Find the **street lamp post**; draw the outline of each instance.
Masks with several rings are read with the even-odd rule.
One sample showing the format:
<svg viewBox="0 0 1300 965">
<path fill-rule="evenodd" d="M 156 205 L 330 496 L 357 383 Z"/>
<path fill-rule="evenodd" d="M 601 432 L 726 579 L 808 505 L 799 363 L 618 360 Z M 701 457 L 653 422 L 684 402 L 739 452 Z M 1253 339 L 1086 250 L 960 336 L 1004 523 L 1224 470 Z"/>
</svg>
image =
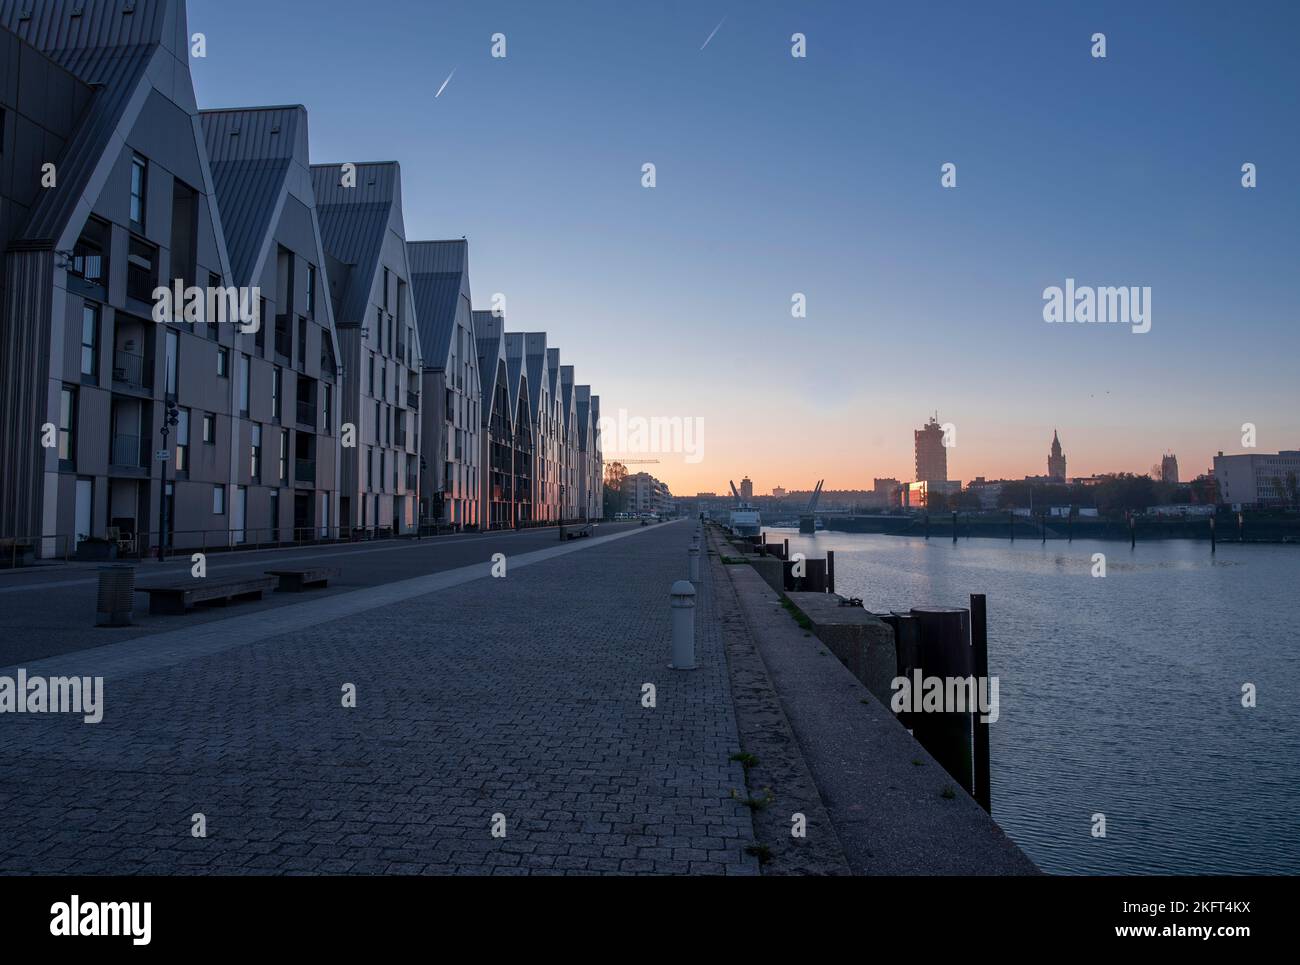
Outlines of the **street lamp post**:
<svg viewBox="0 0 1300 965">
<path fill-rule="evenodd" d="M 170 427 L 178 425 L 179 421 L 179 411 L 174 401 L 168 400 L 165 405 L 165 416 L 161 427 L 162 445 L 162 452 L 167 455 L 162 461 L 160 494 L 159 519 L 158 561 L 162 563 L 165 559 L 165 551 L 167 528 L 167 501 L 166 497 L 167 475 L 167 469 L 170 458 L 170 453 L 168 449 L 168 437 L 170 433 Z"/>
</svg>

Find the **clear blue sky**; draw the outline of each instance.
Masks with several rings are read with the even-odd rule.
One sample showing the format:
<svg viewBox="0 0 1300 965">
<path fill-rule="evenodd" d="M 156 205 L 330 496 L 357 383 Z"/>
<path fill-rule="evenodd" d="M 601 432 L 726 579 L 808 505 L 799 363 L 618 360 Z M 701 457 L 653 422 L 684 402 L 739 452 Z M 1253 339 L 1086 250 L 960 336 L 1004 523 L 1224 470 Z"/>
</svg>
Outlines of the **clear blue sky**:
<svg viewBox="0 0 1300 965">
<path fill-rule="evenodd" d="M 1184 478 L 1206 469 L 1214 450 L 1239 451 L 1241 422 L 1256 422 L 1262 451 L 1300 447 L 1300 303 L 1295 290 L 1300 273 L 1300 3 L 1072 3 L 516 2 L 190 0 L 190 29 L 207 34 L 208 58 L 193 65 L 201 107 L 305 103 L 315 161 L 400 160 L 408 238 L 469 237 L 476 307 L 505 292 L 511 329 L 546 330 L 610 410 L 705 419 L 705 462 L 693 467 L 670 455 L 654 471 L 681 493 L 725 488 L 728 477 L 754 476 L 756 488 L 869 485 L 872 476 L 911 477 L 911 433 L 933 409 L 959 428 L 949 476 L 1042 474 L 1053 428 L 1059 428 L 1072 473 L 1147 469 L 1166 448 L 1178 453 Z M 1042 321 L 1042 290 L 1071 276 L 1082 284 L 1151 286 L 1153 331 L 1138 336 L 1116 326 L 1049 326 Z M 957 189 L 939 187 L 940 164 L 958 164 Z M 508 58 L 490 58 L 490 35 L 507 34 Z M 807 294 L 808 318 L 790 317 L 791 293 Z M 1242 189 L 1240 166 L 1258 165 L 1259 188 Z M 807 34 L 808 58 L 790 57 L 790 35 Z M 1090 57 L 1090 36 L 1107 34 L 1107 59 Z M 641 188 L 642 163 L 657 165 L 658 187 Z"/>
</svg>

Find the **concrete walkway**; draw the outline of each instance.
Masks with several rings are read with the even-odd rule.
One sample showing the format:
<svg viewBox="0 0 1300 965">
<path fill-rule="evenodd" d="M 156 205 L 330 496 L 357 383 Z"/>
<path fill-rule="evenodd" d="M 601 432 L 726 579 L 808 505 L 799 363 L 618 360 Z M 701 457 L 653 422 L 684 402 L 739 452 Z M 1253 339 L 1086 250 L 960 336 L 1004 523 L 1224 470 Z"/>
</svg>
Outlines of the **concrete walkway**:
<svg viewBox="0 0 1300 965">
<path fill-rule="evenodd" d="M 605 540 L 584 540 L 507 566 L 507 579 L 453 571 L 274 609 L 251 620 L 241 615 L 202 623 L 202 633 L 186 634 L 185 617 L 176 617 L 176 630 L 48 658 L 28 673 L 106 674 L 104 721 L 90 726 L 73 716 L 0 714 L 0 873 L 758 873 L 740 764 L 728 760 L 739 748 L 729 683 L 707 584 L 701 588 L 697 671 L 670 672 L 668 587 L 685 574 L 690 526 L 666 523 Z M 191 836 L 196 813 L 206 819 L 206 838 Z M 356 688 L 356 708 L 342 707 L 343 687 Z M 646 683 L 655 686 L 655 707 L 642 706 Z"/>
<path fill-rule="evenodd" d="M 805 633 L 782 608 L 777 595 L 751 566 L 722 566 L 734 586 L 753 646 L 760 654 L 800 752 L 816 786 L 838 842 L 854 875 L 995 875 L 1039 873 L 1037 867 L 868 690 L 815 638 Z"/>
</svg>

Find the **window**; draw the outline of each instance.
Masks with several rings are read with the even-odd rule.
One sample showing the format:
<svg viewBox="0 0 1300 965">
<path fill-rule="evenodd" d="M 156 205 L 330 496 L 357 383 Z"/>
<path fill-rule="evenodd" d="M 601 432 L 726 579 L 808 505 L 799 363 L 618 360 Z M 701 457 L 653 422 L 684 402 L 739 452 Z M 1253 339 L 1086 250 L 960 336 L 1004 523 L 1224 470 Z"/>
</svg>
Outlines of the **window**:
<svg viewBox="0 0 1300 965">
<path fill-rule="evenodd" d="M 218 347 L 217 356 L 217 373 L 219 377 L 225 378 L 229 378 L 229 349 L 225 347 Z"/>
<path fill-rule="evenodd" d="M 280 420 L 282 412 L 282 393 L 283 371 L 279 366 L 273 368 L 272 388 L 271 386 L 272 398 L 272 418 L 274 422 Z"/>
<path fill-rule="evenodd" d="M 219 336 L 218 321 L 209 319 L 207 322 L 207 336 L 213 341 L 219 341 Z M 222 280 L 220 275 L 210 272 L 208 281 L 209 291 L 214 291 L 222 288 Z"/>
<path fill-rule="evenodd" d="M 178 473 L 188 471 L 189 467 L 188 455 L 190 440 L 190 408 L 180 408 L 178 414 L 178 422 L 176 428 L 176 469 Z"/>
<path fill-rule="evenodd" d="M 288 480 L 287 466 L 288 456 L 288 443 L 289 435 L 288 430 L 282 430 L 280 434 L 279 457 L 279 482 L 283 485 L 287 484 Z"/>
<path fill-rule="evenodd" d="M 298 351 L 297 364 L 300 370 L 305 368 L 307 353 L 307 321 L 301 317 L 297 317 L 296 322 L 298 327 L 297 340 Z"/>
<path fill-rule="evenodd" d="M 239 360 L 239 405 L 240 415 L 245 417 L 249 414 L 250 378 L 250 356 L 241 354 Z"/>
<path fill-rule="evenodd" d="M 374 430 L 376 443 L 382 442 L 382 410 L 380 402 L 376 401 L 375 404 Z"/>
<path fill-rule="evenodd" d="M 174 400 L 177 392 L 178 359 L 179 347 L 179 334 L 175 331 L 168 329 L 165 336 L 165 396 Z"/>
<path fill-rule="evenodd" d="M 262 426 L 254 424 L 251 428 L 250 467 L 250 479 L 254 482 L 260 482 L 262 455 Z"/>
<path fill-rule="evenodd" d="M 98 371 L 98 358 L 100 315 L 100 306 L 87 302 L 83 307 L 81 347 L 81 375 L 92 382 L 97 381 Z"/>
<path fill-rule="evenodd" d="M 383 270 L 382 279 L 383 288 L 382 297 L 382 305 L 386 311 L 389 307 L 389 293 L 390 273 L 386 266 Z"/>
<path fill-rule="evenodd" d="M 316 299 L 317 270 L 315 265 L 308 263 L 306 277 L 307 287 L 307 305 L 306 310 L 308 318 L 314 318 L 315 313 Z"/>
<path fill-rule="evenodd" d="M 388 383 L 387 376 L 388 369 L 386 361 L 381 364 L 381 390 L 380 397 L 387 399 L 388 397 L 388 391 L 387 387 Z"/>
<path fill-rule="evenodd" d="M 375 357 L 373 351 L 368 358 L 368 393 L 373 397 L 375 393 L 374 389 L 375 383 Z"/>
<path fill-rule="evenodd" d="M 142 229 L 145 221 L 147 181 L 147 161 L 139 155 L 133 155 L 131 163 L 130 190 L 130 220 L 137 229 Z"/>
<path fill-rule="evenodd" d="M 264 356 L 265 342 L 265 321 L 268 317 L 268 307 L 269 303 L 267 299 L 263 298 L 259 300 L 259 316 L 257 320 L 257 327 L 255 333 L 255 345 L 257 349 L 257 353 L 259 357 Z"/>
<path fill-rule="evenodd" d="M 373 447 L 367 447 L 367 489 L 373 490 L 373 485 L 374 453 Z"/>
<path fill-rule="evenodd" d="M 226 510 L 226 487 L 222 484 L 217 484 L 213 486 L 213 515 L 224 515 Z"/>
<path fill-rule="evenodd" d="M 204 413 L 202 420 L 202 441 L 206 444 L 211 444 L 215 445 L 216 440 L 215 427 L 215 415 L 211 413 Z"/>
<path fill-rule="evenodd" d="M 328 385 L 323 385 L 323 432 L 331 435 L 332 431 L 331 402 L 332 404 L 332 386 Z"/>
<path fill-rule="evenodd" d="M 76 448 L 77 389 L 65 386 L 61 391 L 58 434 L 59 469 L 75 472 Z"/>
</svg>

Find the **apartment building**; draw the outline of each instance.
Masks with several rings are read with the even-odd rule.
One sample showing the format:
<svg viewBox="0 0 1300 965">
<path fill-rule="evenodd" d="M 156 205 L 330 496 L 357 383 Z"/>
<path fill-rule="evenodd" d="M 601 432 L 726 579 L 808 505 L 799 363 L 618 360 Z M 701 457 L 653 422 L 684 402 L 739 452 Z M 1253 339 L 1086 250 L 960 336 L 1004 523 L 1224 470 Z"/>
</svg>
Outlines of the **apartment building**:
<svg viewBox="0 0 1300 965">
<path fill-rule="evenodd" d="M 0 335 L 0 429 L 5 457 L 0 463 L 0 534 L 33 541 L 40 555 L 60 555 L 87 537 L 115 538 L 133 550 L 154 547 L 165 526 L 168 541 L 179 547 L 243 539 L 245 440 L 240 375 L 254 336 L 238 334 L 235 324 L 207 325 L 207 315 L 166 307 L 155 322 L 156 290 L 173 284 L 223 287 L 233 280 L 190 77 L 184 4 L 170 0 L 48 0 L 38 4 L 0 4 L 0 60 L 6 65 L 0 89 L 0 227 L 3 331 Z M 169 404 L 177 413 L 164 443 L 163 429 Z"/>
<path fill-rule="evenodd" d="M 235 285 L 260 291 L 260 325 L 255 333 L 236 333 L 232 362 L 235 402 L 231 420 L 232 482 L 229 501 L 232 532 L 257 542 L 335 535 L 339 522 L 340 350 L 323 273 L 325 261 L 310 172 L 306 108 L 298 106 L 204 111 L 199 114 Z M 203 437 L 195 412 L 182 408 L 183 435 Z M 201 467 L 204 450 L 200 444 L 189 466 L 176 465 L 178 475 Z M 205 333 L 215 340 L 219 334 L 214 323 Z M 177 490 L 183 500 L 187 484 L 177 481 Z"/>
<path fill-rule="evenodd" d="M 564 519 L 576 519 L 581 517 L 581 452 L 580 435 L 577 423 L 577 402 L 575 389 L 574 366 L 560 364 L 560 354 L 558 349 L 550 349 L 554 354 L 554 367 L 559 375 L 558 399 L 562 418 L 562 433 L 560 441 L 562 488 L 562 514 Z"/>
<path fill-rule="evenodd" d="M 520 359 L 526 379 L 529 403 L 528 419 L 532 435 L 532 450 L 531 509 L 533 522 L 558 522 L 560 513 L 559 496 L 558 440 L 556 423 L 559 408 L 552 395 L 545 333 L 506 333 L 507 357 Z"/>
<path fill-rule="evenodd" d="M 624 503 L 624 511 L 635 514 L 653 514 L 661 516 L 668 515 L 673 505 L 673 498 L 668 486 L 647 472 L 641 472 L 625 476 L 623 485 Z"/>
<path fill-rule="evenodd" d="M 184 0 L 52 0 L 34 4 L 0 3 L 0 355 L 0 537 L 33 543 L 42 556 L 62 555 L 92 536 L 133 552 L 347 536 L 354 532 L 411 534 L 423 518 L 468 528 L 512 526 L 601 514 L 599 403 L 542 333 L 505 333 L 504 319 L 472 310 L 465 240 L 406 243 L 398 163 L 310 164 L 307 111 L 300 105 L 198 111 L 189 70 L 188 28 Z"/>
<path fill-rule="evenodd" d="M 422 342 L 418 331 L 402 209 L 400 166 L 395 162 L 367 163 L 313 164 L 311 172 L 326 263 L 325 268 L 343 369 L 339 520 L 345 528 L 371 532 L 414 533 L 418 524 L 421 470 L 421 401 Z"/>
<path fill-rule="evenodd" d="M 516 393 L 511 391 L 510 372 L 505 349 L 504 316 L 490 311 L 473 311 L 473 318 L 476 335 L 481 391 L 480 461 L 482 485 L 480 500 L 484 529 L 501 529 L 515 526 L 517 503 L 515 483 L 516 466 L 521 457 L 516 444 Z"/>
<path fill-rule="evenodd" d="M 423 345 L 427 346 L 421 381 L 429 403 L 423 419 L 423 433 L 429 473 L 422 494 L 422 515 L 425 520 L 462 529 L 481 526 L 481 446 L 482 392 L 468 269 L 468 243 L 461 240 L 412 242 L 408 245 Z"/>
<path fill-rule="evenodd" d="M 599 519 L 603 513 L 603 459 L 599 451 L 595 413 L 599 401 L 597 396 L 594 405 L 590 385 L 578 385 L 575 390 L 576 396 L 580 469 L 579 480 L 579 492 L 580 516 L 585 519 Z"/>
<path fill-rule="evenodd" d="M 536 431 L 533 422 L 531 399 L 522 335 L 512 340 L 510 333 L 503 333 L 502 342 L 507 364 L 507 383 L 510 393 L 510 409 L 513 414 L 515 522 L 517 526 L 528 525 L 535 521 L 535 511 L 533 503 L 534 489 Z"/>
<path fill-rule="evenodd" d="M 1300 450 L 1284 450 L 1274 454 L 1256 453 L 1225 455 L 1221 451 L 1214 457 L 1212 473 L 1218 485 L 1218 496 L 1220 504 L 1247 508 L 1295 505 L 1300 487 Z"/>
</svg>

